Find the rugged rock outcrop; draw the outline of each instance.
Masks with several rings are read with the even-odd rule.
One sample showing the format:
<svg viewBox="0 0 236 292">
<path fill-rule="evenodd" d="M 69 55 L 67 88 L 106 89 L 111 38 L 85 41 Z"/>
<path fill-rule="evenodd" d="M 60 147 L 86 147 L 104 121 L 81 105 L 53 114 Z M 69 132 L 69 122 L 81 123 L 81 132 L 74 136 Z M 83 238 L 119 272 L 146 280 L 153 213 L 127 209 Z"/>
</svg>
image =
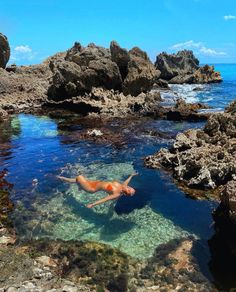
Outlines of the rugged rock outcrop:
<svg viewBox="0 0 236 292">
<path fill-rule="evenodd" d="M 235 108 L 236 100 L 223 114 L 219 113 L 210 116 L 203 130 L 197 129 L 191 129 L 177 135 L 176 141 L 170 150 L 163 148 L 158 152 L 152 156 L 146 157 L 145 164 L 149 167 L 156 168 L 163 167 L 172 170 L 175 178 L 186 186 L 193 189 L 208 190 L 213 190 L 222 185 L 224 185 L 235 177 L 236 173 L 236 167 L 235 163 L 236 159 L 236 114 L 231 110 Z"/>
<path fill-rule="evenodd" d="M 44 63 L 39 65 L 14 67 L 7 68 L 8 71 L 0 68 L 0 106 L 4 111 L 9 113 L 37 107 L 41 106 L 45 102 L 47 98 L 47 92 L 49 85 L 49 79 L 51 75 L 51 71 L 46 63 Z"/>
<path fill-rule="evenodd" d="M 160 78 L 162 78 L 170 83 L 175 84 L 175 83 L 179 84 L 186 83 L 210 83 L 223 81 L 222 80 L 220 73 L 215 71 L 213 66 L 206 65 L 202 67 L 199 66 L 199 61 L 194 55 L 192 51 L 184 50 L 174 54 L 160 53 L 162 54 L 158 55 L 155 63 L 156 68 L 162 72 Z"/>
<path fill-rule="evenodd" d="M 10 47 L 6 36 L 1 33 L 0 34 L 0 67 L 5 68 L 8 61 L 10 57 Z"/>
<path fill-rule="evenodd" d="M 184 50 L 180 51 L 176 54 L 169 54 L 165 53 L 165 52 L 158 55 L 155 64 L 156 68 L 160 70 L 161 71 L 161 75 L 160 77 L 166 80 L 170 80 L 174 77 L 178 75 L 186 75 L 193 74 L 199 67 L 199 63 L 198 59 L 194 56 L 192 51 Z"/>
<path fill-rule="evenodd" d="M 130 94 L 136 96 L 141 93 L 149 91 L 154 83 L 158 78 L 160 74 L 155 68 L 147 56 L 147 54 L 138 48 L 134 48 L 128 52 L 113 41 L 110 46 L 110 50 L 108 49 L 91 44 L 86 47 L 82 47 L 79 43 L 75 43 L 74 47 L 67 52 L 65 59 L 62 59 L 56 62 L 53 59 L 50 64 L 50 67 L 53 73 L 51 85 L 48 92 L 50 99 L 57 100 L 61 100 L 85 94 L 86 93 L 90 93 L 93 87 L 102 87 L 111 90 L 111 89 L 118 90 L 126 95 Z"/>
</svg>

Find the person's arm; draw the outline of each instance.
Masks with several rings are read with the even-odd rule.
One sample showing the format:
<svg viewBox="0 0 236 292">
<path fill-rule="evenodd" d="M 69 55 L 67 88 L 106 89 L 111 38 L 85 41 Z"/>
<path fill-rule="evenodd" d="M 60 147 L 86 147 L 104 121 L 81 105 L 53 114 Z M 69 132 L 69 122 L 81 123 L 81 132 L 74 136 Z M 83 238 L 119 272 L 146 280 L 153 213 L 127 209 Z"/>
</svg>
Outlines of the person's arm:
<svg viewBox="0 0 236 292">
<path fill-rule="evenodd" d="M 128 177 L 129 178 L 125 180 L 123 184 L 124 185 L 128 186 L 128 185 L 133 177 L 137 175 L 138 175 L 138 173 L 134 173 L 132 174 Z"/>
<path fill-rule="evenodd" d="M 93 203 L 87 205 L 88 208 L 91 208 L 97 205 L 102 204 L 110 200 L 118 199 L 120 197 L 120 193 L 114 193 L 112 194 L 107 196 L 97 201 L 96 201 Z"/>
<path fill-rule="evenodd" d="M 56 176 L 57 178 L 63 181 L 70 183 L 76 183 L 76 178 L 68 178 L 60 176 Z"/>
</svg>

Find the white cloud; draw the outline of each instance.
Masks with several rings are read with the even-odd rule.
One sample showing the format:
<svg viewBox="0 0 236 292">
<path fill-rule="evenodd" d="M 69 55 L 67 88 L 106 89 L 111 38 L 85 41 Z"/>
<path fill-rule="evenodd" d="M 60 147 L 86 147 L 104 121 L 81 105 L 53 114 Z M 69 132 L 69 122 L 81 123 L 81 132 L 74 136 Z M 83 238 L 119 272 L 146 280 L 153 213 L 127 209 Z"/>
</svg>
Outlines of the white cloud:
<svg viewBox="0 0 236 292">
<path fill-rule="evenodd" d="M 34 52 L 30 46 L 26 45 L 18 45 L 11 49 L 11 54 L 10 63 L 27 63 L 31 61 L 36 57 L 37 53 L 38 52 Z"/>
<path fill-rule="evenodd" d="M 19 45 L 21 46 L 16 46 L 14 49 L 15 52 L 22 53 L 31 53 L 32 51 L 32 49 L 27 45 L 23 46 L 25 45 Z"/>
<path fill-rule="evenodd" d="M 200 41 L 199 43 L 195 43 L 193 40 L 189 40 L 191 41 L 188 41 L 181 43 L 176 44 L 171 47 L 171 49 L 182 49 L 195 48 L 199 48 L 201 45 Z"/>
<path fill-rule="evenodd" d="M 232 20 L 236 19 L 236 16 L 234 15 L 225 15 L 224 18 L 224 20 L 229 21 L 227 20 Z"/>
<path fill-rule="evenodd" d="M 213 49 L 207 48 L 203 46 L 204 47 L 201 47 L 199 51 L 203 54 L 209 56 L 222 56 L 227 54 L 224 52 L 217 52 L 217 51 Z"/>
<path fill-rule="evenodd" d="M 212 48 L 208 48 L 201 42 L 195 42 L 192 40 L 184 42 L 176 44 L 172 46 L 171 47 L 170 49 L 174 50 L 178 50 L 189 49 L 194 50 L 196 53 L 197 54 L 208 56 L 222 56 L 227 54 L 225 52 L 217 51 L 216 50 Z"/>
</svg>

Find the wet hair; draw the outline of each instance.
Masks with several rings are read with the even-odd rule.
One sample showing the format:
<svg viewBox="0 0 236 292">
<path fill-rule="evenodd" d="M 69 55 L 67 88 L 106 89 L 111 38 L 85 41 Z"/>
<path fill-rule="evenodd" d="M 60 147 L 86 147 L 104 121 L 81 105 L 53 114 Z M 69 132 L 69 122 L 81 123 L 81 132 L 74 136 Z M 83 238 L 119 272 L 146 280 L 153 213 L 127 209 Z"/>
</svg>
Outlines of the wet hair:
<svg viewBox="0 0 236 292">
<path fill-rule="evenodd" d="M 123 191 L 125 195 L 129 195 L 133 196 L 135 193 L 135 189 L 129 186 L 125 186 L 123 189 Z"/>
</svg>

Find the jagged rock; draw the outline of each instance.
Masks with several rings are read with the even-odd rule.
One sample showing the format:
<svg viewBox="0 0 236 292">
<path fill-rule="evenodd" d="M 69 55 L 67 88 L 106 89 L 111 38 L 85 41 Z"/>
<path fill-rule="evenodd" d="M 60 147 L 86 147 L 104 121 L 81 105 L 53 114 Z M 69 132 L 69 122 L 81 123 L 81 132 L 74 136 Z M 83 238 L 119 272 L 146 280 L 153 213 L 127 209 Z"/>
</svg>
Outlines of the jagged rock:
<svg viewBox="0 0 236 292">
<path fill-rule="evenodd" d="M 221 82 L 222 80 L 220 73 L 220 72 L 215 71 L 214 66 L 205 65 L 205 66 L 199 68 L 193 75 L 193 83 L 212 83 Z"/>
<path fill-rule="evenodd" d="M 54 62 L 52 59 L 50 66 L 53 72 L 52 84 L 51 85 L 48 92 L 50 98 L 54 100 L 60 100 L 83 94 L 92 90 L 92 87 L 99 87 L 101 86 L 107 89 L 120 89 L 122 81 L 119 69 L 117 64 L 111 60 L 111 55 L 108 49 L 107 49 L 91 44 L 84 48 L 79 43 L 75 43 L 74 47 L 68 51 L 65 60 L 61 60 Z"/>
<path fill-rule="evenodd" d="M 139 47 L 135 47 L 129 51 L 130 60 L 128 64 L 128 73 L 124 81 L 123 86 L 123 91 L 125 95 L 130 94 L 136 96 L 141 93 L 149 91 L 153 85 L 158 79 L 160 75 L 160 71 L 155 69 L 154 65 L 152 63 L 149 59 L 146 53 L 138 48 Z"/>
<path fill-rule="evenodd" d="M 1 33 L 0 34 L 0 67 L 5 68 L 8 61 L 10 57 L 10 47 L 6 36 Z"/>
<path fill-rule="evenodd" d="M 229 113 L 218 113 L 210 116 L 203 130 L 195 129 L 191 129 L 177 135 L 175 143 L 170 150 L 162 149 L 152 156 L 146 157 L 145 162 L 148 167 L 158 168 L 159 167 L 164 167 L 172 170 L 175 178 L 180 182 L 192 189 L 213 190 L 220 186 L 225 184 L 233 178 L 236 174 L 236 167 L 235 163 L 236 159 L 236 115 Z"/>
<path fill-rule="evenodd" d="M 161 74 L 160 78 L 167 80 L 170 84 L 177 84 L 190 83 L 188 84 L 197 83 L 210 83 L 223 81 L 222 80 L 220 73 L 215 71 L 213 66 L 206 65 L 202 67 L 199 66 L 199 61 L 194 55 L 192 51 L 184 50 L 174 54 L 161 53 L 159 56 L 158 54 L 155 65 L 157 69 L 161 70 Z"/>
<path fill-rule="evenodd" d="M 230 104 L 226 109 L 225 112 L 227 113 L 236 114 L 236 100 Z"/>
<path fill-rule="evenodd" d="M 128 73 L 128 64 L 130 60 L 130 57 L 128 51 L 125 49 L 120 47 L 118 43 L 114 41 L 113 40 L 110 44 L 110 49 L 112 61 L 116 63 L 118 66 L 123 80 L 125 79 Z"/>
<path fill-rule="evenodd" d="M 156 89 L 170 89 L 167 81 L 163 79 L 159 78 L 153 85 L 153 88 Z"/>
<path fill-rule="evenodd" d="M 1 122 L 8 117 L 8 113 L 4 110 L 1 108 L 0 109 L 0 122 Z"/>
<path fill-rule="evenodd" d="M 231 180 L 225 186 L 220 196 L 221 202 L 223 206 L 227 209 L 227 215 L 230 219 L 235 225 L 235 229 L 236 227 L 236 180 Z M 236 175 L 235 178 L 236 179 Z"/>
<path fill-rule="evenodd" d="M 175 105 L 171 107 L 168 107 L 158 106 L 158 110 L 156 112 L 155 117 L 169 120 L 180 121 L 186 120 L 189 121 L 202 121 L 207 119 L 209 115 L 205 113 L 199 113 L 198 110 L 203 109 L 209 108 L 206 104 L 198 103 L 187 103 L 182 99 L 178 99 Z"/>
<path fill-rule="evenodd" d="M 194 73 L 199 67 L 199 63 L 198 59 L 194 56 L 192 51 L 184 50 L 180 51 L 176 54 L 169 54 L 165 53 L 165 52 L 158 55 L 155 64 L 156 68 L 161 71 L 160 79 L 161 78 L 162 78 L 166 80 L 170 80 L 174 77 L 178 75 L 185 75 Z"/>
</svg>

